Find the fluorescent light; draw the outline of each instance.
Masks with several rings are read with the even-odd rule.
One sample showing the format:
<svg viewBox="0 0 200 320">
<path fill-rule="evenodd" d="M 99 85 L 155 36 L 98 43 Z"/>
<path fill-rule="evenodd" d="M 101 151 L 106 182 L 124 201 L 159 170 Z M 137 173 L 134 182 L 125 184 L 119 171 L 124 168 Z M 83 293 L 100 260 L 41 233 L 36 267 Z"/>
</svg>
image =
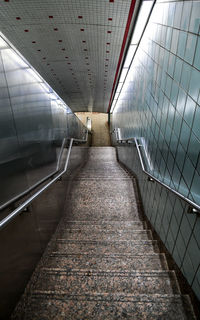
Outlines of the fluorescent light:
<svg viewBox="0 0 200 320">
<path fill-rule="evenodd" d="M 8 48 L 8 44 L 3 40 L 4 39 L 0 37 L 0 49 Z"/>
<path fill-rule="evenodd" d="M 29 67 L 27 63 L 12 49 L 9 48 L 8 50 L 2 51 L 2 54 L 5 66 L 7 67 L 4 67 L 8 70 L 21 69 L 27 68 Z"/>
<path fill-rule="evenodd" d="M 123 82 L 122 82 L 118 84 L 117 88 L 116 93 L 119 93 L 120 92 L 123 85 Z"/>
<path fill-rule="evenodd" d="M 112 103 L 112 104 L 111 108 L 110 113 L 112 113 L 115 107 L 115 105 L 117 101 L 115 98 Z"/>
<path fill-rule="evenodd" d="M 143 1 L 136 23 L 131 41 L 131 44 L 138 44 L 139 41 L 143 32 L 145 26 L 151 9 L 153 4 L 153 1 Z"/>
<path fill-rule="evenodd" d="M 42 78 L 36 73 L 37 72 L 32 69 L 30 67 L 28 70 L 29 74 L 33 77 L 35 81 L 40 83 L 43 82 Z"/>
<path fill-rule="evenodd" d="M 121 74 L 119 82 L 124 82 L 126 76 L 128 71 L 128 68 L 123 68 Z"/>
<path fill-rule="evenodd" d="M 50 93 L 49 96 L 51 100 L 57 100 L 58 98 L 56 94 L 54 93 Z"/>
<path fill-rule="evenodd" d="M 116 91 L 114 98 L 114 100 L 117 100 L 118 98 L 120 93 L 117 93 Z"/>
<path fill-rule="evenodd" d="M 53 90 L 45 83 L 44 82 L 40 83 L 40 84 L 46 93 L 49 93 Z"/>
<path fill-rule="evenodd" d="M 122 67 L 127 68 L 130 66 L 130 65 L 135 52 L 137 47 L 137 45 L 130 45 L 125 61 L 124 66 Z"/>
</svg>

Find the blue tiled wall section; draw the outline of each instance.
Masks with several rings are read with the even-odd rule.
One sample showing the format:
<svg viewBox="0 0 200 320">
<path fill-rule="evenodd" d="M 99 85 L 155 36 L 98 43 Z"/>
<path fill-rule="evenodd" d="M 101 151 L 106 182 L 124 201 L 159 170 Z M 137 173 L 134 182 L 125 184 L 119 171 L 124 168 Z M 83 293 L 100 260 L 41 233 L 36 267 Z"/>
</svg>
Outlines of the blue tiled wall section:
<svg viewBox="0 0 200 320">
<path fill-rule="evenodd" d="M 143 140 L 150 164 L 149 168 L 155 176 L 196 203 L 200 205 L 200 1 L 158 1 L 155 6 L 152 15 L 131 66 L 111 119 L 112 129 L 119 128 L 123 138 L 137 137 Z M 155 183 L 153 187 L 147 182 L 136 165 L 137 159 L 134 147 L 122 147 L 120 151 L 120 157 L 128 166 L 138 174 L 139 182 L 145 209 L 147 215 L 197 295 L 200 299 L 200 219 L 195 215 L 188 215 L 186 204 Z"/>
</svg>

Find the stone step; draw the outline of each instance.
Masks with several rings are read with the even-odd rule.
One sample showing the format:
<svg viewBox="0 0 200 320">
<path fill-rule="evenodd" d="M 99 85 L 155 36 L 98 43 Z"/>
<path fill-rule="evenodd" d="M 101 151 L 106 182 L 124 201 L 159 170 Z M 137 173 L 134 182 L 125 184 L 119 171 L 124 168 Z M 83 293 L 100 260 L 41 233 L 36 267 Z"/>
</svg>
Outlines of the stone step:
<svg viewBox="0 0 200 320">
<path fill-rule="evenodd" d="M 107 256 L 103 255 L 77 254 L 62 254 L 58 252 L 53 252 L 48 256 L 46 257 L 44 265 L 50 268 L 64 268 L 67 270 L 96 270 L 101 271 L 105 270 L 110 271 L 122 271 L 145 270 L 168 270 L 167 262 L 164 254 L 158 254 L 134 255 L 127 256 L 126 254 L 117 255 L 111 255 Z"/>
<path fill-rule="evenodd" d="M 95 195 L 95 190 L 93 190 L 93 192 L 89 190 L 84 190 L 81 192 L 73 192 L 73 188 L 72 190 L 69 194 L 66 199 L 75 202 L 78 198 L 81 206 L 82 202 L 84 206 L 85 204 L 91 205 L 92 202 L 96 203 L 99 201 L 103 202 L 101 203 L 109 202 L 113 201 L 113 197 L 116 197 L 116 201 L 117 205 L 119 205 L 125 203 L 129 203 L 133 204 L 136 200 L 133 191 L 129 194 L 126 192 L 122 190 L 116 196 L 113 191 L 107 192 L 106 194 L 106 191 L 104 196 L 103 191 L 102 192 Z M 95 196 L 95 200 L 94 202 L 94 198 Z"/>
<path fill-rule="evenodd" d="M 176 294 L 180 293 L 179 287 L 176 278 L 174 271 L 150 271 L 114 272 L 109 272 L 73 271 L 68 271 L 65 269 L 53 269 L 43 268 L 40 272 L 34 287 L 34 291 L 48 291 L 52 292 L 56 291 L 68 294 L 79 295 L 86 294 L 90 295 L 97 294 L 112 294 L 113 296 L 117 293 L 123 295 L 130 294 L 134 295 L 145 294 Z"/>
<path fill-rule="evenodd" d="M 18 312 L 13 319 L 18 320 L 24 319 L 25 320 L 64 320 L 68 319 L 107 320 L 119 319 L 140 320 L 196 320 L 190 300 L 187 295 L 142 295 L 136 296 L 130 295 L 126 296 L 98 295 L 94 296 L 84 295 L 71 295 L 61 294 L 54 292 L 48 292 L 44 293 L 36 292 L 30 296 L 30 301 L 26 305 L 25 312 L 22 307 L 21 312 Z"/>
<path fill-rule="evenodd" d="M 95 164 L 91 165 L 86 164 L 84 167 L 84 170 L 81 171 L 81 174 L 93 173 L 95 174 L 99 172 L 112 172 L 118 172 L 124 175 L 126 175 L 127 174 L 125 170 L 124 170 L 117 164 L 116 163 L 111 165 L 112 164 L 105 164 L 99 163 L 99 166 L 96 162 Z"/>
<path fill-rule="evenodd" d="M 75 201 L 68 201 L 66 207 L 67 212 L 70 217 L 74 220 L 100 220 L 104 219 L 111 220 L 125 220 L 123 221 L 132 220 L 137 220 L 138 216 L 138 211 L 136 202 L 131 200 L 127 201 L 126 200 L 122 201 L 116 200 L 114 202 L 112 198 L 103 200 L 96 197 L 93 201 L 87 200 L 83 200 L 79 199 L 79 201 L 73 200 Z"/>
<path fill-rule="evenodd" d="M 151 240 L 153 239 L 151 230 L 112 230 L 108 230 L 100 228 L 90 229 L 90 231 L 86 230 L 82 230 L 80 225 L 80 228 L 76 229 L 64 228 L 66 229 L 60 229 L 58 233 L 57 234 L 57 240 L 65 239 L 66 240 L 96 240 L 98 241 L 105 240 Z"/>
<path fill-rule="evenodd" d="M 77 175 L 77 177 L 82 178 L 98 178 L 102 177 L 109 178 L 129 178 L 130 181 L 130 177 L 127 174 L 123 173 L 120 171 L 105 170 L 97 171 L 98 170 L 91 171 L 87 170 L 89 171 L 84 171 L 84 173 L 81 173 Z"/>
<path fill-rule="evenodd" d="M 74 196 L 79 197 L 86 196 L 94 199 L 94 197 L 102 197 L 100 198 L 109 197 L 115 197 L 122 196 L 126 197 L 135 198 L 134 193 L 133 184 L 131 180 L 124 180 L 119 183 L 121 184 L 116 184 L 116 180 L 109 180 L 106 184 L 104 181 L 98 180 L 97 181 L 91 180 L 80 180 L 79 182 L 73 183 L 69 194 L 69 197 Z"/>
<path fill-rule="evenodd" d="M 95 174 L 95 171 L 112 171 L 110 172 L 118 171 L 122 173 L 122 174 L 126 174 L 126 171 L 122 169 L 118 163 L 114 162 L 110 163 L 94 162 L 92 163 L 86 163 L 84 166 L 83 170 L 81 172 L 84 174 L 88 172 L 94 172 Z"/>
<path fill-rule="evenodd" d="M 80 228 L 83 230 L 89 230 L 93 229 L 93 230 L 101 228 L 103 229 L 110 230 L 114 229 L 116 230 L 120 229 L 127 230 L 138 230 L 147 229 L 147 225 L 145 221 L 137 220 L 128 221 L 118 220 L 90 220 L 89 224 L 87 220 L 68 220 L 68 218 L 64 218 L 58 227 L 62 228 L 63 224 L 70 228 L 71 229 L 75 229 Z"/>
<path fill-rule="evenodd" d="M 130 178 L 128 177 L 119 177 L 107 176 L 89 177 L 81 176 L 77 176 L 72 180 L 77 181 L 111 181 L 109 180 L 114 181 L 116 181 L 116 183 L 121 183 L 121 181 L 130 181 Z"/>
<path fill-rule="evenodd" d="M 86 241 L 64 240 L 57 240 L 51 242 L 51 248 L 54 252 L 57 251 L 61 253 L 72 254 L 70 253 L 79 254 L 102 254 L 106 255 L 117 254 L 123 254 L 125 251 L 127 255 L 137 255 L 142 254 L 140 255 L 155 253 L 159 253 L 159 249 L 158 246 L 157 241 L 153 240 L 138 240 L 140 241 L 132 240 L 126 241 L 122 240 L 114 241 Z"/>
<path fill-rule="evenodd" d="M 90 222 L 90 220 L 98 220 L 100 221 L 106 219 L 112 221 L 116 220 L 117 221 L 121 219 L 121 220 L 132 221 L 139 220 L 138 213 L 136 209 L 134 210 L 133 208 L 131 209 L 126 213 L 125 214 L 122 210 L 121 212 L 116 212 L 116 210 L 112 209 L 108 212 L 101 210 L 95 209 L 94 207 L 90 208 L 88 206 L 87 210 L 84 210 L 84 208 L 80 208 L 79 210 L 71 208 L 67 208 L 68 211 L 67 214 L 68 219 L 75 220 L 82 220 Z"/>
</svg>

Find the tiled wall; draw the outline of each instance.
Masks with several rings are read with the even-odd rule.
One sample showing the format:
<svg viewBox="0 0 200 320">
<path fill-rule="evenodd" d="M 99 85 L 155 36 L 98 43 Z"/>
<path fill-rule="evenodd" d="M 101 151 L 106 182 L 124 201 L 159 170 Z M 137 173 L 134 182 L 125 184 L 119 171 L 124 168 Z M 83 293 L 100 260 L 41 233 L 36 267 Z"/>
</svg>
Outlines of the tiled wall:
<svg viewBox="0 0 200 320">
<path fill-rule="evenodd" d="M 121 137 L 138 137 L 145 147 L 149 165 L 148 169 L 158 178 L 195 202 L 200 204 L 200 1 L 158 1 L 155 6 L 152 15 L 133 62 L 111 118 L 112 129 L 120 128 Z M 146 214 L 152 223 L 199 298 L 200 298 L 200 220 L 196 215 L 187 215 L 187 205 L 172 194 L 165 190 L 156 183 L 152 184 L 148 182 L 139 169 L 136 151 L 133 146 L 119 148 L 119 156 L 138 176 Z"/>
</svg>

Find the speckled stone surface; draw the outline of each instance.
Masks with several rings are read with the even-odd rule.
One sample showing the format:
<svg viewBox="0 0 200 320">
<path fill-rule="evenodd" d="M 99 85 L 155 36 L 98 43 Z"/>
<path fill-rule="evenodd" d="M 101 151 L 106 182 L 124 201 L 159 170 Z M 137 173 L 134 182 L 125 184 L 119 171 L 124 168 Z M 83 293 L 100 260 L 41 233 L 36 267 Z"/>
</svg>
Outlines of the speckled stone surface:
<svg viewBox="0 0 200 320">
<path fill-rule="evenodd" d="M 191 306 L 187 296 L 173 295 L 152 295 L 128 296 L 125 298 L 118 296 L 117 300 L 109 297 L 111 296 L 100 295 L 86 296 L 88 295 L 78 296 L 73 296 L 62 294 L 57 295 L 57 294 L 46 293 L 40 294 L 39 292 L 36 294 L 32 294 L 26 304 L 19 317 L 17 313 L 13 315 L 12 319 L 41 320 L 47 320 L 51 319 L 58 320 L 71 320 L 75 319 L 82 320 L 92 320 L 96 319 L 101 320 L 118 320 L 122 319 L 137 320 L 193 320 L 195 319 L 191 311 Z"/>
<path fill-rule="evenodd" d="M 98 254 L 99 255 L 77 254 L 64 254 L 57 252 L 53 252 L 46 257 L 46 264 L 50 268 L 56 269 L 56 268 L 60 269 L 64 268 L 68 270 L 83 271 L 87 270 L 91 271 L 95 270 L 104 271 L 102 270 L 111 271 L 117 271 L 150 270 L 167 270 L 167 263 L 164 254 L 159 254 L 137 255 L 133 255 L 129 256 L 125 254 L 116 255 L 111 255 L 111 254 L 107 256 Z"/>
<path fill-rule="evenodd" d="M 53 269 L 49 270 L 46 268 L 41 271 L 34 289 L 34 291 L 57 292 L 62 291 L 62 293 L 78 295 L 85 294 L 99 294 L 110 293 L 113 297 L 117 294 L 125 295 L 128 294 L 153 294 L 156 287 L 156 293 L 165 294 L 179 293 L 175 278 L 173 271 L 146 271 L 124 272 L 81 271 L 68 271 L 64 269 Z"/>
<path fill-rule="evenodd" d="M 117 254 L 126 252 L 126 255 L 134 255 L 139 254 L 143 255 L 145 254 L 159 252 L 159 249 L 156 241 L 146 240 L 130 240 L 126 241 L 122 240 L 98 241 L 92 241 L 84 240 L 80 241 L 74 240 L 59 240 L 59 239 L 54 242 L 52 240 L 52 249 L 61 253 L 73 253 L 80 254 L 83 252 L 89 254 L 102 254 L 109 255 L 110 253 Z"/>
<path fill-rule="evenodd" d="M 124 230 L 117 230 L 109 229 L 109 230 L 98 228 L 93 229 L 88 232 L 88 230 L 83 230 L 80 228 L 76 229 L 72 229 L 68 228 L 70 229 L 61 229 L 59 233 L 59 238 L 57 239 L 78 240 L 96 240 L 100 241 L 101 240 L 114 240 L 117 238 L 120 240 L 145 240 L 152 239 L 152 235 L 151 231 L 147 230 L 135 230 L 131 232 L 131 230 L 126 231 Z"/>
<path fill-rule="evenodd" d="M 158 242 L 152 239 L 152 234 L 147 228 L 138 211 L 132 180 L 126 172 L 117 163 L 114 148 L 94 148 L 89 149 L 89 158 L 87 163 L 74 179 L 72 185 L 70 193 L 66 199 L 65 213 L 45 252 L 11 318 L 19 320 L 48 320 L 77 319 L 81 320 L 98 319 L 125 319 L 172 320 L 195 319 L 188 296 L 181 296 L 175 273 L 168 270 L 165 255 L 159 252 Z"/>
</svg>

